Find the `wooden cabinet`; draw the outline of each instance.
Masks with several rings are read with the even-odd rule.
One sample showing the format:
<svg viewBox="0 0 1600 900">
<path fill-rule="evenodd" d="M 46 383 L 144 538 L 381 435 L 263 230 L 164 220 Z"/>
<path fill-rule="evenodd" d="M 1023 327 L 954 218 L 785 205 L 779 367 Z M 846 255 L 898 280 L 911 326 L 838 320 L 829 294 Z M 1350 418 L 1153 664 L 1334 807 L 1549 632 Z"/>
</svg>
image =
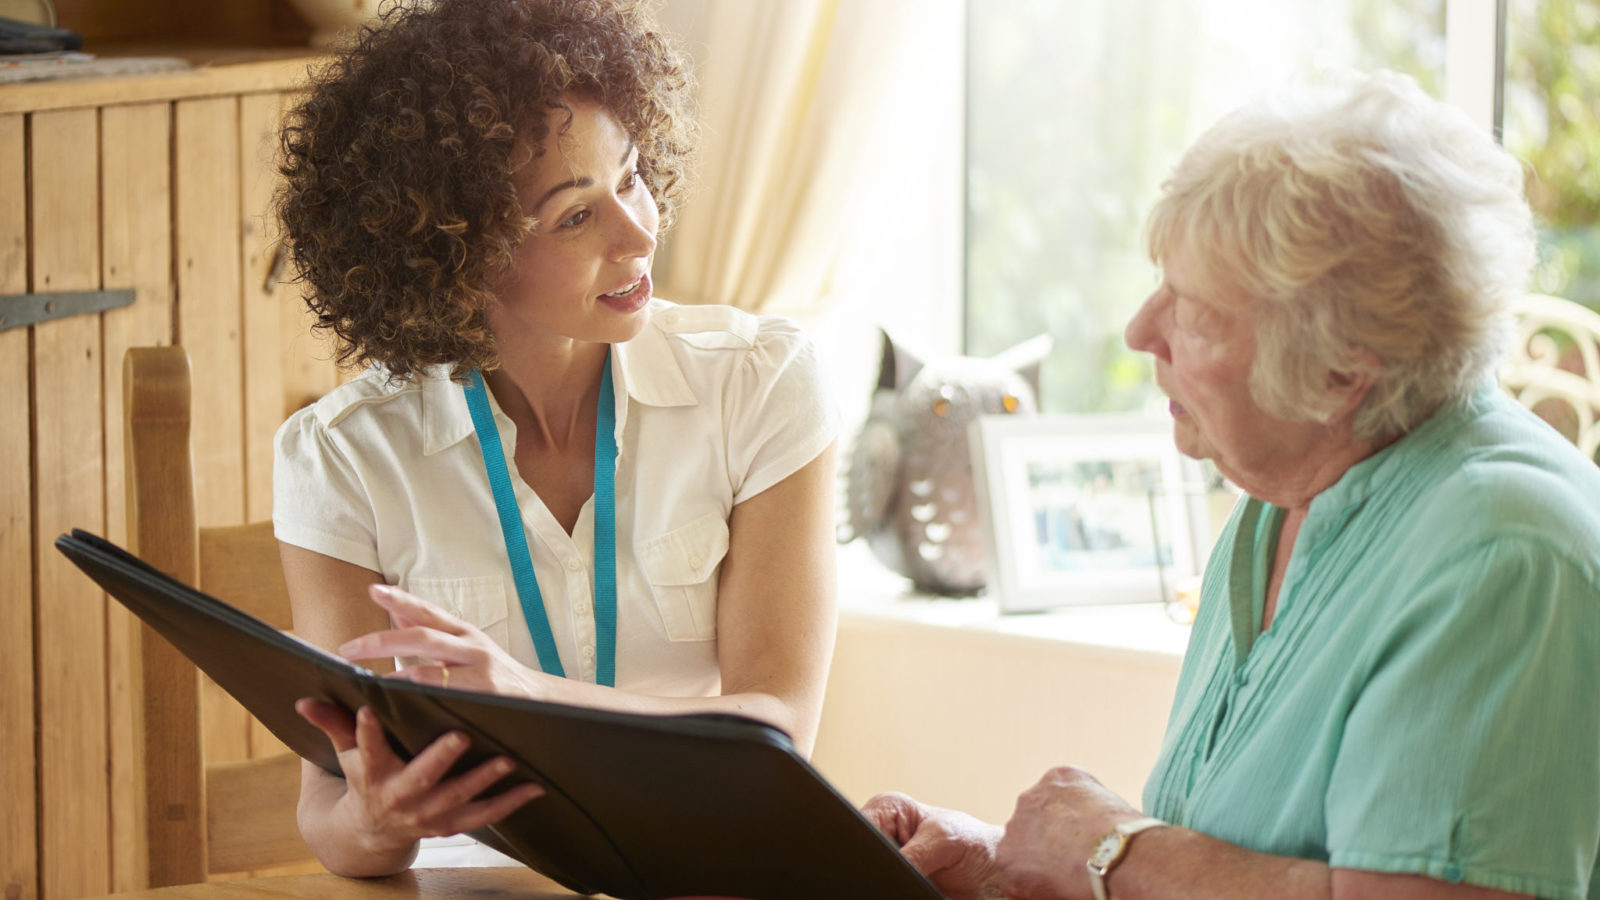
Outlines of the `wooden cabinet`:
<svg viewBox="0 0 1600 900">
<path fill-rule="evenodd" d="M 82 35 L 90 52 L 101 53 L 106 42 L 171 42 L 175 40 L 203 41 L 212 45 L 223 43 L 266 44 L 305 44 L 312 30 L 288 0 L 71 0 L 54 0 L 59 24 Z"/>
<path fill-rule="evenodd" d="M 135 345 L 180 343 L 190 351 L 195 375 L 193 439 L 200 524 L 224 524 L 270 516 L 271 434 L 287 414 L 335 385 L 339 378 L 327 347 L 311 337 L 297 288 L 269 278 L 277 240 L 269 210 L 279 118 L 309 62 L 303 58 L 213 67 L 139 79 L 51 83 L 0 88 L 0 320 L 9 294 L 133 288 L 137 302 L 121 309 L 0 330 L 0 793 L 0 895 L 6 900 L 65 900 L 142 887 L 131 786 L 137 742 L 125 713 L 130 686 L 129 637 L 137 623 L 53 550 L 54 537 L 77 526 L 123 542 L 125 535 L 121 372 L 124 350 Z M 271 739 L 235 708 L 205 738 L 208 759 L 236 759 L 267 751 Z M 213 688 L 205 702 L 222 710 L 232 703 Z"/>
</svg>

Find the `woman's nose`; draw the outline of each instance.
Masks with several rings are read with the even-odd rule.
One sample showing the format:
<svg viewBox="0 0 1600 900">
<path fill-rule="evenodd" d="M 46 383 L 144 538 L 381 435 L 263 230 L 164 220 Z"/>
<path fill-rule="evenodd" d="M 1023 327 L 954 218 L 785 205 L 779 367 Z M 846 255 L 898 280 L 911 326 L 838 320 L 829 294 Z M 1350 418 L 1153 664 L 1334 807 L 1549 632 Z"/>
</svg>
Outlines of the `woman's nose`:
<svg viewBox="0 0 1600 900">
<path fill-rule="evenodd" d="M 628 204 L 621 204 L 621 215 L 614 219 L 619 223 L 617 233 L 612 237 L 612 259 L 619 261 L 650 256 L 655 251 L 657 243 L 656 234 L 659 217 L 653 202 L 649 202 L 646 206 L 637 208 Z"/>
<path fill-rule="evenodd" d="M 1167 357 L 1165 340 L 1159 329 L 1160 314 L 1166 303 L 1164 289 L 1158 288 L 1144 302 L 1125 328 L 1124 339 L 1127 346 L 1132 350 L 1149 353 L 1163 359 Z"/>
</svg>

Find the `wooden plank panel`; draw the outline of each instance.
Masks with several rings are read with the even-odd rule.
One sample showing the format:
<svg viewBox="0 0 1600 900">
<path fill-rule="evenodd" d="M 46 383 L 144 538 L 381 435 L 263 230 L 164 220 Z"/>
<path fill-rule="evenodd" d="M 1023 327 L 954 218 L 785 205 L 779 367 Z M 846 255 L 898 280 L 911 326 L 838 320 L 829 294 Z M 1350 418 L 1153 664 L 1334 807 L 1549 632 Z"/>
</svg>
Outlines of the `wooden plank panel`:
<svg viewBox="0 0 1600 900">
<path fill-rule="evenodd" d="M 241 281 L 238 237 L 240 198 L 238 106 L 237 98 L 184 101 L 175 104 L 174 135 L 175 247 L 177 258 L 177 338 L 190 354 L 193 374 L 193 440 L 198 525 L 234 525 L 243 521 L 241 317 L 238 303 Z"/>
<path fill-rule="evenodd" d="M 174 191 L 178 340 L 188 351 L 194 372 L 191 439 L 194 457 L 196 516 L 200 526 L 239 524 L 244 516 L 243 393 L 240 244 L 239 104 L 236 98 L 179 101 L 174 108 Z M 248 758 L 249 716 L 221 690 L 206 680 L 202 697 L 206 760 L 214 763 Z"/>
<path fill-rule="evenodd" d="M 29 329 L 17 328 L 0 332 L 0 459 L 8 461 L 0 470 L 0 721 L 7 724 L 0 732 L 0 795 L 8 798 L 6 815 L 0 816 L 0 896 L 28 900 L 38 898 L 36 794 L 34 648 L 32 480 L 30 449 Z M 20 115 L 0 116 L 0 294 L 27 292 L 27 197 L 24 117 Z"/>
<path fill-rule="evenodd" d="M 299 284 L 286 284 L 279 289 L 284 299 L 280 308 L 283 324 L 283 357 L 281 363 L 284 381 L 283 405 L 285 416 L 313 402 L 342 383 L 340 368 L 334 363 L 334 341 L 330 334 L 312 330 L 316 320 L 305 304 L 301 293 L 305 288 Z"/>
<path fill-rule="evenodd" d="M 285 416 L 313 402 L 342 383 L 341 372 L 334 362 L 334 342 L 331 335 L 313 330 L 315 319 L 305 305 L 300 294 L 304 287 L 297 284 L 288 284 L 279 289 L 284 295 L 284 301 L 280 308 L 283 324 L 283 348 L 282 369 L 284 381 L 283 403 Z"/>
<path fill-rule="evenodd" d="M 171 212 L 171 111 L 168 102 L 108 107 L 101 111 L 102 281 L 106 288 L 132 288 L 137 292 L 135 305 L 107 312 L 103 318 L 107 537 L 127 546 L 122 360 L 129 347 L 172 344 Z M 111 878 L 114 891 L 130 891 L 148 886 L 148 868 L 144 842 L 143 791 L 137 789 L 145 751 L 132 714 L 138 699 L 138 658 L 134 647 L 140 622 L 118 603 L 107 604 L 107 648 L 109 720 Z"/>
<path fill-rule="evenodd" d="M 270 520 L 272 500 L 273 437 L 288 412 L 284 409 L 285 379 L 282 363 L 284 337 L 282 308 L 286 292 L 274 275 L 280 231 L 272 206 L 273 194 L 281 178 L 277 175 L 278 142 L 283 98 L 277 94 L 246 95 L 240 101 L 242 205 L 241 250 L 243 276 L 241 304 L 244 327 L 245 407 L 245 440 L 246 520 L 254 521 Z M 288 748 L 252 717 L 248 739 L 251 757 L 273 756 L 285 752 Z"/>
<path fill-rule="evenodd" d="M 242 182 L 241 258 L 243 275 L 241 296 L 245 388 L 244 400 L 245 518 L 251 522 L 271 518 L 272 441 L 276 430 L 285 417 L 282 357 L 282 316 L 279 309 L 285 293 L 271 275 L 279 232 L 272 206 L 272 194 L 279 181 L 276 170 L 281 98 L 276 94 L 247 95 L 240 100 L 240 170 Z"/>
<path fill-rule="evenodd" d="M 137 291 L 135 305 L 110 311 L 104 314 L 106 407 L 108 536 L 122 543 L 126 534 L 122 389 L 123 357 L 129 347 L 172 344 L 173 291 L 171 257 L 171 104 L 157 103 L 107 107 L 101 111 L 102 227 L 102 281 L 106 288 L 132 288 Z"/>
<path fill-rule="evenodd" d="M 45 898 L 71 898 L 102 894 L 110 888 L 109 871 L 105 635 L 105 599 L 101 592 L 52 548 L 53 537 L 73 527 L 104 528 L 100 318 L 88 314 L 34 325 L 33 429 L 36 439 L 38 541 L 36 551 L 39 602 L 37 607 L 40 801 L 40 888 Z M 33 291 L 40 292 L 96 289 L 99 277 L 97 118 L 94 110 L 36 113 L 31 119 L 31 146 Z"/>
</svg>

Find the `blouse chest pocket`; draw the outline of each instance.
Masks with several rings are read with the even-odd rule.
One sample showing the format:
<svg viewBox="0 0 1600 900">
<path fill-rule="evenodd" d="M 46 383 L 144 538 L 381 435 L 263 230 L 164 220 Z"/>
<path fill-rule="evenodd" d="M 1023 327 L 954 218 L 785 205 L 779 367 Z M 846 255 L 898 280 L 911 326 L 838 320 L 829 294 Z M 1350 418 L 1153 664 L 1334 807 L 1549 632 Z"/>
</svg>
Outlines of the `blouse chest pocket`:
<svg viewBox="0 0 1600 900">
<path fill-rule="evenodd" d="M 728 549 L 728 530 L 726 521 L 717 513 L 709 513 L 660 536 L 643 542 L 637 546 L 637 557 L 641 570 L 648 581 L 669 638 L 673 641 L 702 641 L 716 638 L 717 578 L 718 569 Z"/>
<path fill-rule="evenodd" d="M 509 634 L 509 608 L 503 580 L 499 575 L 478 577 L 446 579 L 411 579 L 405 589 L 484 632 L 490 639 L 503 648 L 508 646 Z"/>
</svg>

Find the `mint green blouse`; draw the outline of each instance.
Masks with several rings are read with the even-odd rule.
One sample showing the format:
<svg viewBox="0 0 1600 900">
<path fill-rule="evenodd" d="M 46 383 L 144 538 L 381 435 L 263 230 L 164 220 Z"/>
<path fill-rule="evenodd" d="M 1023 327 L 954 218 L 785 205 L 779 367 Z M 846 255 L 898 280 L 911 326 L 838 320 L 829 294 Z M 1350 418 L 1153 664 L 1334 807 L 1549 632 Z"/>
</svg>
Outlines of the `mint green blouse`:
<svg viewBox="0 0 1600 900">
<path fill-rule="evenodd" d="M 1289 561 L 1270 630 L 1259 632 L 1266 580 L 1283 511 L 1250 497 L 1241 503 L 1213 551 L 1162 751 L 1143 795 L 1148 813 L 1255 851 L 1325 861 L 1334 867 L 1416 874 L 1549 898 L 1600 899 L 1596 873 L 1600 841 L 1600 467 L 1491 385 L 1437 413 L 1406 437 L 1355 466 L 1313 501 Z"/>
</svg>

